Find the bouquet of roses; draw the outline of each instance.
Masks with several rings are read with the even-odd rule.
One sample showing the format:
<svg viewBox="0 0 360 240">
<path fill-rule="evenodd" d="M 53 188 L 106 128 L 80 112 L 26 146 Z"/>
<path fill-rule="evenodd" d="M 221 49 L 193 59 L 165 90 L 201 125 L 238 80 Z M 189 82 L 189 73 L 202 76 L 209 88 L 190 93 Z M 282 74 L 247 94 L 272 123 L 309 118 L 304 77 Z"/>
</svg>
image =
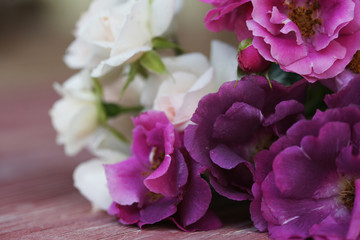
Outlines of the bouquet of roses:
<svg viewBox="0 0 360 240">
<path fill-rule="evenodd" d="M 221 226 L 221 221 L 209 206 L 216 194 L 237 201 L 250 200 L 251 220 L 259 231 L 268 231 L 272 239 L 360 239 L 360 1 L 354 0 L 200 0 L 214 6 L 205 17 L 205 24 L 210 31 L 228 30 L 235 33 L 239 42 L 238 49 L 218 41 L 212 41 L 210 61 L 202 53 L 185 53 L 176 38 L 175 17 L 181 13 L 181 0 L 94 0 L 87 11 L 78 22 L 75 33 L 76 40 L 71 44 L 65 57 L 67 65 L 82 71 L 61 85 L 54 86 L 63 98 L 56 102 L 50 112 L 54 126 L 58 133 L 57 142 L 65 145 L 65 153 L 73 156 L 86 146 L 97 158 L 79 165 L 74 172 L 75 187 L 98 208 L 106 210 L 123 224 L 136 224 L 140 227 L 166 220 L 172 221 L 181 229 L 187 231 L 216 229 Z"/>
</svg>

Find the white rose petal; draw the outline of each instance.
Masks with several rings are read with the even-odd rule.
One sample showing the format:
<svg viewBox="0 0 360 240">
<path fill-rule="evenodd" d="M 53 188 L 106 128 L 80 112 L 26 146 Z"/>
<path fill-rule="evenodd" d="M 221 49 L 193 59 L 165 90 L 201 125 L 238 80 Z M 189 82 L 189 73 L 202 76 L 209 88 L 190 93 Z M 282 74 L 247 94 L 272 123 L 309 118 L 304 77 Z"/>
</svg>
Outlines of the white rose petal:
<svg viewBox="0 0 360 240">
<path fill-rule="evenodd" d="M 151 46 L 142 46 L 136 48 L 125 51 L 118 55 L 116 55 L 112 57 L 100 62 L 97 66 L 97 67 L 93 69 L 92 74 L 93 77 L 99 77 L 103 76 L 108 73 L 114 69 L 114 67 L 119 66 L 127 62 L 132 62 L 138 59 L 143 53 L 151 50 Z"/>
<path fill-rule="evenodd" d="M 210 66 L 208 59 L 203 54 L 199 53 L 190 53 L 182 55 L 175 57 L 164 58 L 163 61 L 169 71 L 169 72 L 173 73 L 178 71 L 187 72 L 191 73 L 198 76 L 204 73 Z"/>
<path fill-rule="evenodd" d="M 150 20 L 151 32 L 153 36 L 159 36 L 163 34 L 168 28 L 177 9 L 177 1 L 161 0 L 153 0 L 151 6 L 151 13 Z"/>
<path fill-rule="evenodd" d="M 191 53 L 176 57 L 164 58 L 163 61 L 171 76 L 165 75 L 152 75 L 148 80 L 141 100 L 144 105 L 155 110 L 164 111 L 168 118 L 175 126 L 178 131 L 183 131 L 188 124 L 192 115 L 196 108 L 199 100 L 208 93 L 216 91 L 216 79 L 215 74 L 206 57 L 199 53 Z"/>
<path fill-rule="evenodd" d="M 80 193 L 92 203 L 94 209 L 99 208 L 103 210 L 107 210 L 111 204 L 112 200 L 107 187 L 107 182 L 104 168 L 102 164 L 111 164 L 121 160 L 125 160 L 126 156 L 120 156 L 120 159 L 115 159 L 112 161 L 102 161 L 95 159 L 82 163 L 77 166 L 73 174 L 74 185 L 80 192 Z"/>
<path fill-rule="evenodd" d="M 93 68 L 92 77 L 99 77 L 104 75 L 115 68 L 125 63 L 129 63 L 138 59 L 143 53 L 152 49 L 151 38 L 162 35 L 169 27 L 175 13 L 177 0 L 125 0 L 121 1 L 109 0 L 94 0 L 90 6 L 88 11 L 79 20 L 75 34 L 76 39 L 67 50 L 67 54 L 64 58 L 66 64 L 73 68 L 85 68 L 89 69 Z"/>
<path fill-rule="evenodd" d="M 233 47 L 225 43 L 218 40 L 213 40 L 211 43 L 211 56 L 210 58 L 211 64 L 215 69 L 218 81 L 218 86 L 221 86 L 224 82 L 238 79 L 237 74 L 237 67 L 238 65 L 236 52 L 236 48 Z"/>
<path fill-rule="evenodd" d="M 141 97 L 141 101 L 146 107 L 165 112 L 169 120 L 173 123 L 177 130 L 183 131 L 189 123 L 191 118 L 197 107 L 198 103 L 202 97 L 209 93 L 216 92 L 222 83 L 228 81 L 233 80 L 237 78 L 237 70 L 236 49 L 226 44 L 219 41 L 213 41 L 211 54 L 212 58 L 211 65 L 205 56 L 199 53 L 195 53 L 185 54 L 177 57 L 163 58 L 164 63 L 171 76 L 165 75 L 151 75 L 147 82 L 145 89 Z"/>
<path fill-rule="evenodd" d="M 61 86 L 57 83 L 55 87 L 59 93 L 64 97 L 55 103 L 50 111 L 50 114 L 54 128 L 57 132 L 57 143 L 65 145 L 65 152 L 69 155 L 73 155 L 79 152 L 86 145 L 94 131 L 98 128 L 99 124 L 98 117 L 98 112 L 96 104 L 96 97 L 92 91 L 92 84 L 90 80 L 88 71 L 84 71 L 77 74 L 68 80 Z"/>
<path fill-rule="evenodd" d="M 213 68 L 210 68 L 202 75 L 188 91 L 185 96 L 183 103 L 179 109 L 175 117 L 173 122 L 176 127 L 180 130 L 184 130 L 188 124 L 190 120 L 198 105 L 198 103 L 201 99 L 205 95 L 216 91 L 217 87 L 214 75 L 214 71 Z"/>
</svg>

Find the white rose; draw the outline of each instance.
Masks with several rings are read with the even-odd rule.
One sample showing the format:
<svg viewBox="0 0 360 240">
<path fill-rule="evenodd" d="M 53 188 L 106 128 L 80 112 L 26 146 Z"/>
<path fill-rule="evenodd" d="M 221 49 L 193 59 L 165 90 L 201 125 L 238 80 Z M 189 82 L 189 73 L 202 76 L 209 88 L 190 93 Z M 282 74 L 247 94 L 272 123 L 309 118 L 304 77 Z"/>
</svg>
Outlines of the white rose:
<svg viewBox="0 0 360 240">
<path fill-rule="evenodd" d="M 109 193 L 107 186 L 107 182 L 104 168 L 102 164 L 109 164 L 124 160 L 128 157 L 125 155 L 119 155 L 118 157 L 111 160 L 103 160 L 95 159 L 79 164 L 74 171 L 73 175 L 74 185 L 86 199 L 87 199 L 92 203 L 93 209 L 107 210 L 112 202 L 112 199 Z"/>
<path fill-rule="evenodd" d="M 152 49 L 151 38 L 162 35 L 168 28 L 176 11 L 176 0 L 155 0 L 151 1 L 147 0 L 95 0 L 91 5 L 89 9 L 78 22 L 75 34 L 76 40 L 71 44 L 65 57 L 65 61 L 69 67 L 76 68 L 95 68 L 92 73 L 92 76 L 97 77 L 102 76 L 116 67 L 128 62 L 136 61 L 143 53 Z"/>
<path fill-rule="evenodd" d="M 157 92 L 154 102 L 153 109 L 161 111 L 164 111 L 168 118 L 174 125 L 180 131 L 184 130 L 188 123 L 197 106 L 197 104 L 202 97 L 208 93 L 216 91 L 216 78 L 214 70 L 211 67 L 205 56 L 199 53 L 192 53 L 173 58 L 168 58 L 163 60 L 173 79 L 169 78 L 161 83 Z"/>
<path fill-rule="evenodd" d="M 69 155 L 73 155 L 79 152 L 87 143 L 93 132 L 98 128 L 99 124 L 98 111 L 96 105 L 96 97 L 92 90 L 92 82 L 88 71 L 83 71 L 68 79 L 61 87 L 59 84 L 55 84 L 55 88 L 63 98 L 59 100 L 55 103 L 50 111 L 50 115 L 52 120 L 53 125 L 58 134 L 57 137 L 57 143 L 65 145 L 65 153 Z"/>
<path fill-rule="evenodd" d="M 100 126 L 92 135 L 88 143 L 89 150 L 100 158 L 95 159 L 79 164 L 73 173 L 74 185 L 86 199 L 90 201 L 94 210 L 107 210 L 112 202 L 112 199 L 108 191 L 105 171 L 103 165 L 106 164 L 110 164 L 122 161 L 129 157 L 129 146 L 123 142 L 119 141 L 116 136 L 107 129 Z M 117 103 L 123 106 L 136 106 L 140 104 L 139 96 L 143 89 L 144 85 L 144 80 L 138 75 L 128 87 L 123 96 L 119 97 L 126 81 L 126 77 L 123 76 L 112 82 L 103 85 L 103 90 L 104 100 L 107 102 Z M 110 125 L 123 134 L 131 141 L 131 132 L 133 127 L 130 114 L 125 114 L 108 121 Z"/>
<path fill-rule="evenodd" d="M 203 96 L 209 93 L 217 91 L 220 85 L 224 82 L 236 79 L 236 71 L 237 67 L 236 54 L 236 49 L 224 43 L 215 40 L 212 44 L 212 64 L 210 64 L 205 56 L 199 53 L 192 53 L 170 58 L 164 58 L 163 61 L 171 76 L 166 75 L 160 76 L 158 75 L 150 77 L 142 97 L 143 104 L 149 108 L 165 112 L 169 120 L 173 123 L 177 130 L 183 131 L 189 123 L 192 116 L 197 107 L 198 103 Z M 228 71 L 222 71 L 224 67 Z"/>
<path fill-rule="evenodd" d="M 218 87 L 220 87 L 224 82 L 231 81 L 238 79 L 237 72 L 238 65 L 237 56 L 237 49 L 232 46 L 218 40 L 211 40 L 211 46 L 210 57 L 211 65 L 215 68 L 217 80 Z"/>
<path fill-rule="evenodd" d="M 55 103 L 50 111 L 50 114 L 54 128 L 57 132 L 57 143 L 65 145 L 65 153 L 68 155 L 74 155 L 85 147 L 89 148 L 92 153 L 102 158 L 112 158 L 120 154 L 129 152 L 129 144 L 124 142 L 117 137 L 105 126 L 101 124 L 100 119 L 99 106 L 99 100 L 94 91 L 94 84 L 92 79 L 88 70 L 83 70 L 66 81 L 63 85 L 55 84 L 55 88 L 62 97 L 62 98 Z M 127 78 L 122 76 L 116 80 L 106 84 L 102 83 L 103 89 L 104 101 L 111 102 L 124 106 L 138 106 L 139 102 L 140 94 L 144 85 L 144 81 L 138 77 L 130 84 L 123 97 L 120 100 L 120 92 Z M 131 131 L 133 127 L 129 114 L 122 114 L 114 118 L 108 120 L 107 124 L 123 135 L 131 142 Z M 107 79 L 99 79 L 102 81 Z"/>
</svg>

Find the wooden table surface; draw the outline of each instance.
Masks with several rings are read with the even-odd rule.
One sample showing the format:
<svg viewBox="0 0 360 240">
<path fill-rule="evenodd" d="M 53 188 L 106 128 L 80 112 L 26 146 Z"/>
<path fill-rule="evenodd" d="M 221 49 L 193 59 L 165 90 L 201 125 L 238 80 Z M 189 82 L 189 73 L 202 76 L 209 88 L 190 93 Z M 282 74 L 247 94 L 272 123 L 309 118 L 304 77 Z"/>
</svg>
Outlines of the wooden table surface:
<svg viewBox="0 0 360 240">
<path fill-rule="evenodd" d="M 88 160 L 91 156 L 85 152 L 73 158 L 69 158 L 64 155 L 62 147 L 55 144 L 55 133 L 51 126 L 48 111 L 58 97 L 52 89 L 50 82 L 39 86 L 30 84 L 25 87 L 14 87 L 9 90 L 0 88 L 0 234 L 0 239 L 133 239 L 252 239 L 268 239 L 266 234 L 257 232 L 250 222 L 246 204 L 240 204 L 230 207 L 219 207 L 219 213 L 224 222 L 224 226 L 220 229 L 212 231 L 188 233 L 180 231 L 172 224 L 160 224 L 139 230 L 136 226 L 123 226 L 118 223 L 115 218 L 103 212 L 92 212 L 90 204 L 83 198 L 73 186 L 72 177 L 73 170 L 79 162 Z"/>
</svg>

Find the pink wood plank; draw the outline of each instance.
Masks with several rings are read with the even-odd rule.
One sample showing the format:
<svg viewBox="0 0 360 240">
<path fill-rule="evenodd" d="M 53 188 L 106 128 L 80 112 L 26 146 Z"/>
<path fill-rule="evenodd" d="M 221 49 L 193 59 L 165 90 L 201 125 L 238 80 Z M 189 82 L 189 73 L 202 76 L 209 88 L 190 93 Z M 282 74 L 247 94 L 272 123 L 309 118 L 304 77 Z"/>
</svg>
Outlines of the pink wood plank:
<svg viewBox="0 0 360 240">
<path fill-rule="evenodd" d="M 224 221 L 224 227 L 215 231 L 187 233 L 177 230 L 173 224 L 160 224 L 140 230 L 134 226 L 122 226 L 112 217 L 103 212 L 92 212 L 90 205 L 72 186 L 72 172 L 75 166 L 81 161 L 87 160 L 90 156 L 84 152 L 72 160 L 63 155 L 63 148 L 55 145 L 55 133 L 51 126 L 48 110 L 57 97 L 50 85 L 43 86 L 34 86 L 29 89 L 14 89 L 10 92 L 0 89 L 0 108 L 3 112 L 0 117 L 0 239 L 122 239 L 245 239 L 268 239 L 266 234 L 257 232 L 249 221 L 247 207 L 243 204 L 232 205 L 225 208 L 226 203 L 222 202 L 217 203 L 219 212 Z"/>
</svg>

